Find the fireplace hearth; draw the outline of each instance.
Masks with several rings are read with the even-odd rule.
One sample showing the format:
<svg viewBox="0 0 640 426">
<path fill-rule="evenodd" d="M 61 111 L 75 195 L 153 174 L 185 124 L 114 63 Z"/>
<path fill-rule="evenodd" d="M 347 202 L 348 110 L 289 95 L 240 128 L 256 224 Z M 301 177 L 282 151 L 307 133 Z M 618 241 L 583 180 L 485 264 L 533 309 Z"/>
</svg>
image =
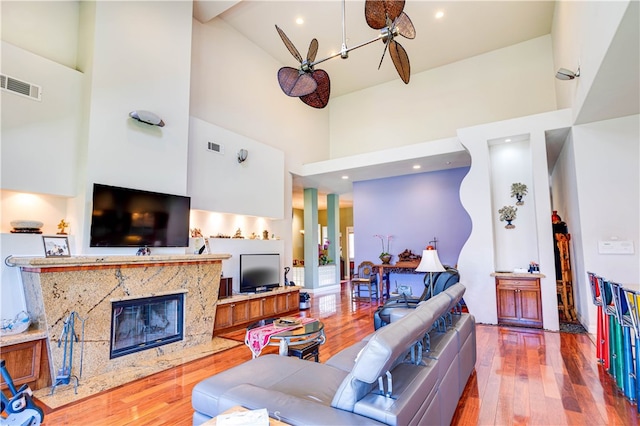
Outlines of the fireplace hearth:
<svg viewBox="0 0 640 426">
<path fill-rule="evenodd" d="M 141 298 L 112 302 L 110 355 L 111 359 L 183 340 L 184 293 L 175 294 Z"/>
</svg>

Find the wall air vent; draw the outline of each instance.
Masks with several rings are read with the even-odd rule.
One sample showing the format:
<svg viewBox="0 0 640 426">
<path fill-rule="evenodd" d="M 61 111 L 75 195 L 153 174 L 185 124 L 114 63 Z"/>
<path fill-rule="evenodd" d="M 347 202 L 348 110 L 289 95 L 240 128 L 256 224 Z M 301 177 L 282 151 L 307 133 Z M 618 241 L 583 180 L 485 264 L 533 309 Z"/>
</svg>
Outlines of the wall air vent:
<svg viewBox="0 0 640 426">
<path fill-rule="evenodd" d="M 42 91 L 40 86 L 33 84 L 8 76 L 4 74 L 0 74 L 0 88 L 5 91 L 22 96 L 24 96 L 34 100 L 41 101 L 41 95 Z"/>
<path fill-rule="evenodd" d="M 207 150 L 221 154 L 224 154 L 224 145 L 219 144 L 214 142 L 207 142 Z"/>
</svg>

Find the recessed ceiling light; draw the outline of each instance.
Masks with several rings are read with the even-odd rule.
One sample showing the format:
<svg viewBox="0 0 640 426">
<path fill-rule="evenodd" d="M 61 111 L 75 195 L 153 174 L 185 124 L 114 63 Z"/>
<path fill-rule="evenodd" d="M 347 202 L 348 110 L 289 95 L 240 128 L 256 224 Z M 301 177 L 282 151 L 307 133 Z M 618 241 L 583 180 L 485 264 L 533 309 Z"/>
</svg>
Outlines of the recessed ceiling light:
<svg viewBox="0 0 640 426">
<path fill-rule="evenodd" d="M 413 165 L 413 169 L 417 169 L 416 170 L 421 168 L 421 165 Z"/>
<path fill-rule="evenodd" d="M 436 11 L 435 17 L 436 19 L 440 19 L 443 18 L 444 14 L 444 11 L 438 11 L 437 13 Z"/>
<path fill-rule="evenodd" d="M 300 17 L 299 16 L 296 20 L 296 24 L 300 25 L 304 24 L 304 19 Z"/>
<path fill-rule="evenodd" d="M 343 175 L 342 178 L 344 180 L 346 180 L 350 177 L 347 175 Z"/>
<path fill-rule="evenodd" d="M 511 142 L 511 140 L 512 139 L 509 138 L 505 139 L 505 142 Z"/>
</svg>

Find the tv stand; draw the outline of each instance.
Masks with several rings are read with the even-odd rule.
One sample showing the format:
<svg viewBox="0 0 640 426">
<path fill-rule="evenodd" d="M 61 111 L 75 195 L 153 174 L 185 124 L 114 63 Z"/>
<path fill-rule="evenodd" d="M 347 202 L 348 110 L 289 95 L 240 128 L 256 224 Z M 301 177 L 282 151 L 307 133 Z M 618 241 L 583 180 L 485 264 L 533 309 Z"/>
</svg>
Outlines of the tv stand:
<svg viewBox="0 0 640 426">
<path fill-rule="evenodd" d="M 213 336 L 236 330 L 245 327 L 249 324 L 263 319 L 270 318 L 292 314 L 299 312 L 299 295 L 300 287 L 290 286 L 288 287 L 277 287 L 266 293 L 247 294 L 237 295 L 218 301 L 216 305 L 215 320 L 213 330 Z"/>
</svg>

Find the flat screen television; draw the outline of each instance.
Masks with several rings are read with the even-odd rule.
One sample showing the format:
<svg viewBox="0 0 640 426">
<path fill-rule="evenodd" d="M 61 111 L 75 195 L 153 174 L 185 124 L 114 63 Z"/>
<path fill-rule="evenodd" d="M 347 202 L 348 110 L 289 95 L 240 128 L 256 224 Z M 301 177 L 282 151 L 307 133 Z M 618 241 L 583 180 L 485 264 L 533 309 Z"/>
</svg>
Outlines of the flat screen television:
<svg viewBox="0 0 640 426">
<path fill-rule="evenodd" d="M 279 254 L 240 254 L 240 292 L 244 293 L 249 292 L 255 292 L 268 291 L 280 285 L 280 259 Z"/>
<path fill-rule="evenodd" d="M 95 183 L 93 187 L 92 206 L 92 214 L 90 232 L 90 247 L 187 247 L 189 242 L 189 229 L 190 197 L 99 184 Z"/>
</svg>

